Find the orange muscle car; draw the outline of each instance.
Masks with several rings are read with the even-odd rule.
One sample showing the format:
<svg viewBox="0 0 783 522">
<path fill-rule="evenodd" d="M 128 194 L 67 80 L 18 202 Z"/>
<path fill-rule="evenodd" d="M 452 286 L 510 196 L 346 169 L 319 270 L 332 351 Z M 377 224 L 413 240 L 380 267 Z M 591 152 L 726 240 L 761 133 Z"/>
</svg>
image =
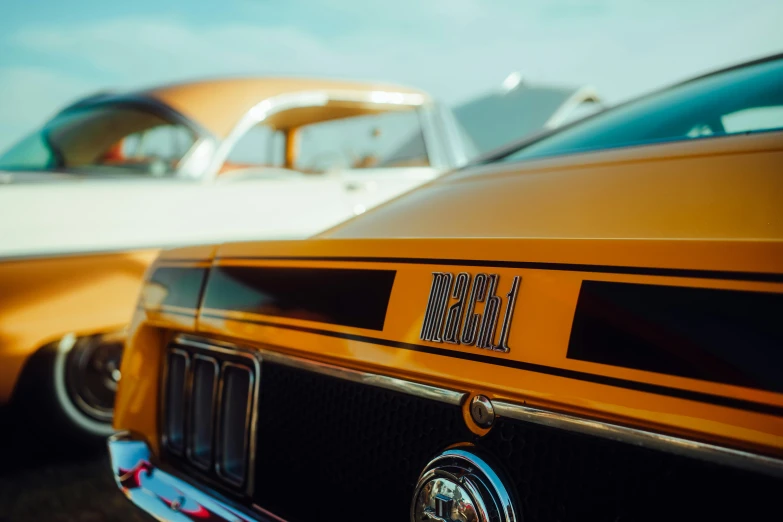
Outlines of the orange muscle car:
<svg viewBox="0 0 783 522">
<path fill-rule="evenodd" d="M 305 241 L 249 242 L 166 252 L 154 263 L 135 314 L 122 367 L 110 452 L 116 481 L 132 502 L 161 520 L 225 520 L 458 521 L 465 522 L 763 520 L 779 518 L 783 468 L 783 55 L 693 79 L 506 149 Z"/>
</svg>

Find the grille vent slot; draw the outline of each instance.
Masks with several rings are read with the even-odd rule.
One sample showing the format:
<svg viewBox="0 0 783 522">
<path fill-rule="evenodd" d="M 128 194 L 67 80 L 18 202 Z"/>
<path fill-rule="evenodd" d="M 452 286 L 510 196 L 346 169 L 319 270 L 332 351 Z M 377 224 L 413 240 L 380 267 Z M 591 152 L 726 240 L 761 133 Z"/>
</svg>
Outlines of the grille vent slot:
<svg viewBox="0 0 783 522">
<path fill-rule="evenodd" d="M 214 358 L 197 355 L 194 358 L 193 368 L 190 421 L 191 427 L 191 439 L 188 446 L 190 460 L 197 466 L 208 469 L 212 463 L 212 456 L 214 449 L 213 429 L 215 413 L 215 398 L 218 384 L 219 368 L 218 362 Z"/>
<path fill-rule="evenodd" d="M 171 452 L 182 455 L 184 448 L 184 410 L 186 391 L 186 384 L 190 363 L 190 357 L 188 353 L 182 350 L 175 349 L 168 353 L 168 376 L 166 390 L 166 402 L 165 409 L 168 413 L 165 423 L 164 443 Z"/>
<path fill-rule="evenodd" d="M 253 381 L 251 372 L 245 367 L 228 363 L 224 366 L 220 402 L 221 400 L 219 430 L 220 436 L 218 441 L 217 462 L 216 468 L 219 475 L 224 479 L 240 486 L 247 471 L 246 458 L 248 450 L 248 440 L 246 427 L 250 416 L 250 392 Z"/>
<path fill-rule="evenodd" d="M 252 414 L 257 394 L 259 366 L 257 359 L 250 355 L 208 346 L 198 347 L 173 345 L 167 352 L 162 411 L 162 446 L 164 459 L 173 461 L 178 467 L 182 466 L 215 484 L 245 491 L 250 487 Z"/>
</svg>

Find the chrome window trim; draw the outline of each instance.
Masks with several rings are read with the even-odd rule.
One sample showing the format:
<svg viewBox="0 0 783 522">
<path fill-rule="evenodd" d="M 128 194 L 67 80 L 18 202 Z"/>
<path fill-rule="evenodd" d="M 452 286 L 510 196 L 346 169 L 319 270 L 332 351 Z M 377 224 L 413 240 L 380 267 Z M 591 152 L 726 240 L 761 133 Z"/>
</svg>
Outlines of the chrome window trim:
<svg viewBox="0 0 783 522">
<path fill-rule="evenodd" d="M 205 175 L 205 174 L 212 163 L 212 159 L 219 146 L 219 141 L 210 135 L 205 137 L 199 137 L 178 163 L 175 178 L 186 180 L 204 182 L 213 179 Z"/>
<path fill-rule="evenodd" d="M 257 405 L 254 399 L 256 395 L 254 392 L 260 379 L 255 378 L 255 372 L 244 365 L 231 362 L 222 362 L 220 369 L 221 378 L 219 382 L 218 401 L 218 416 L 216 425 L 215 452 L 214 466 L 216 474 L 227 483 L 241 488 L 248 482 L 251 471 L 251 456 L 249 440 L 251 428 L 255 424 L 252 420 L 255 416 Z M 244 471 L 244 476 L 237 482 L 223 470 L 221 464 L 222 423 L 224 414 L 223 399 L 226 372 L 227 368 L 235 368 L 247 372 L 249 380 L 247 404 L 245 411 L 245 425 L 243 441 L 243 453 L 245 457 L 245 463 L 247 467 Z"/>
<path fill-rule="evenodd" d="M 436 104 L 437 114 L 440 126 L 444 132 L 443 136 L 447 144 L 445 148 L 448 150 L 450 163 L 448 168 L 459 168 L 465 165 L 469 160 L 460 131 L 457 127 L 458 123 L 452 111 L 447 107 L 441 104 Z"/>
<path fill-rule="evenodd" d="M 436 169 L 445 170 L 451 167 L 450 155 L 443 141 L 443 136 L 438 132 L 437 117 L 434 105 L 430 104 L 417 110 L 418 119 L 421 129 L 421 136 L 424 144 L 429 166 Z"/>
<path fill-rule="evenodd" d="M 210 180 L 214 179 L 236 143 L 252 128 L 265 120 L 272 115 L 283 111 L 298 108 L 325 106 L 331 101 L 342 102 L 365 103 L 379 105 L 399 105 L 408 106 L 413 109 L 429 104 L 429 99 L 426 95 L 419 93 L 405 93 L 378 90 L 372 91 L 337 90 L 309 90 L 282 94 L 265 99 L 253 106 L 239 121 L 219 145 L 205 174 L 204 179 Z"/>
<path fill-rule="evenodd" d="M 209 462 L 205 465 L 197 460 L 193 451 L 193 442 L 195 438 L 195 426 L 190 425 L 189 428 L 185 446 L 186 450 L 186 456 L 189 462 L 200 469 L 208 471 L 215 459 L 216 441 L 216 434 L 213 429 L 211 436 L 211 449 L 209 457 Z M 197 359 L 213 364 L 215 379 L 212 386 L 211 403 L 211 418 L 213 422 L 216 420 L 217 406 L 216 399 L 220 381 L 220 364 L 216 358 L 196 353 L 193 357 L 193 368 L 191 382 L 195 377 L 195 368 Z M 194 402 L 190 396 L 188 408 L 189 408 L 189 414 L 188 419 L 193 419 Z"/>
<path fill-rule="evenodd" d="M 510 401 L 491 400 L 497 416 L 565 430 L 630 444 L 777 477 L 783 478 L 783 459 L 679 437 L 549 410 L 534 408 Z M 460 406 L 468 393 L 429 385 L 395 377 L 345 368 L 264 349 L 254 349 L 260 359 L 363 384 L 381 387 L 407 394 Z M 208 340 L 188 334 L 181 334 L 175 338 L 175 343 L 200 347 L 208 347 L 213 343 L 228 350 L 248 351 L 248 349 L 223 341 Z M 257 413 L 254 411 L 252 443 L 254 438 Z M 255 447 L 250 459 L 255 459 Z"/>
<path fill-rule="evenodd" d="M 169 356 L 175 354 L 184 356 L 185 360 L 185 368 L 183 382 L 183 396 L 184 408 L 189 408 L 189 384 L 191 365 L 191 360 L 190 355 L 187 351 L 180 349 L 174 348 L 165 350 L 163 374 L 165 376 L 164 385 L 162 389 L 161 412 L 166 411 L 166 405 L 168 401 L 168 384 L 170 367 L 169 360 Z M 186 438 L 188 427 L 188 418 L 183 412 L 182 441 L 182 450 L 178 449 L 171 445 L 168 435 L 168 417 L 162 416 L 164 421 L 161 431 L 161 443 L 170 451 L 176 455 L 180 456 L 184 456 L 188 443 Z"/>
</svg>

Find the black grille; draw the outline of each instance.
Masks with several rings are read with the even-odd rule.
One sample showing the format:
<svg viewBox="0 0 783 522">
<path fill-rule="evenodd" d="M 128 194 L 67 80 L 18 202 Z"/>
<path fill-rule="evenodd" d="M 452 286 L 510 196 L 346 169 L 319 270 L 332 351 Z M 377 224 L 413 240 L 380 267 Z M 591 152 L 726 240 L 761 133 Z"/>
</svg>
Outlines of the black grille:
<svg viewBox="0 0 783 522">
<path fill-rule="evenodd" d="M 438 451 L 452 443 L 464 441 L 469 435 L 458 407 L 274 364 L 263 365 L 259 406 L 255 502 L 289 521 L 323 520 L 360 521 L 408 521 L 410 503 L 419 473 Z"/>
<path fill-rule="evenodd" d="M 431 458 L 451 443 L 472 442 L 496 456 L 513 482 L 524 522 L 585 521 L 739 520 L 779 513 L 778 497 L 783 481 L 612 441 L 500 418 L 487 437 L 475 440 L 465 427 L 459 408 L 382 389 L 268 363 L 263 368 L 258 425 L 255 502 L 291 522 L 319 519 L 348 521 L 407 521 L 414 485 L 421 470 Z"/>
<path fill-rule="evenodd" d="M 780 512 L 777 499 L 783 485 L 782 481 L 704 462 L 603 439 L 512 420 L 501 419 L 486 437 L 477 444 L 492 453 L 503 463 L 514 484 L 525 522 L 566 521 L 621 521 L 736 520 L 767 519 L 771 514 Z"/>
</svg>

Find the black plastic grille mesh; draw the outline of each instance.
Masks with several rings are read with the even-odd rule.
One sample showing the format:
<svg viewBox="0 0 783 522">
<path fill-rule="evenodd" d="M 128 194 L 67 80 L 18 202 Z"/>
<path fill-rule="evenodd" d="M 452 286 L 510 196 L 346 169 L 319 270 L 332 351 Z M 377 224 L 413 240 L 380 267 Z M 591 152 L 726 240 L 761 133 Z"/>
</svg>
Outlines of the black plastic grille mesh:
<svg viewBox="0 0 783 522">
<path fill-rule="evenodd" d="M 575 521 L 639 521 L 776 519 L 780 516 L 779 495 L 783 488 L 782 481 L 629 445 L 501 418 L 487 437 L 475 441 L 464 425 L 459 408 L 390 391 L 265 362 L 262 370 L 254 502 L 292 522 L 315 520 L 366 521 L 406 521 L 416 479 L 428 461 L 451 443 L 472 441 L 505 465 L 505 471 L 514 486 L 524 522 Z"/>
<path fill-rule="evenodd" d="M 292 522 L 315 520 L 364 521 L 406 521 L 409 517 L 408 510 L 418 476 L 428 461 L 445 446 L 465 440 L 469 435 L 458 407 L 273 364 L 265 363 L 262 369 L 256 464 L 256 503 Z"/>
<path fill-rule="evenodd" d="M 704 462 L 603 439 L 511 420 L 500 420 L 486 437 L 476 443 L 493 454 L 505 467 L 513 484 L 526 522 L 563 521 L 658 521 L 714 520 L 728 521 L 776 518 L 780 516 L 779 496 L 783 488 L 782 481 Z"/>
</svg>

